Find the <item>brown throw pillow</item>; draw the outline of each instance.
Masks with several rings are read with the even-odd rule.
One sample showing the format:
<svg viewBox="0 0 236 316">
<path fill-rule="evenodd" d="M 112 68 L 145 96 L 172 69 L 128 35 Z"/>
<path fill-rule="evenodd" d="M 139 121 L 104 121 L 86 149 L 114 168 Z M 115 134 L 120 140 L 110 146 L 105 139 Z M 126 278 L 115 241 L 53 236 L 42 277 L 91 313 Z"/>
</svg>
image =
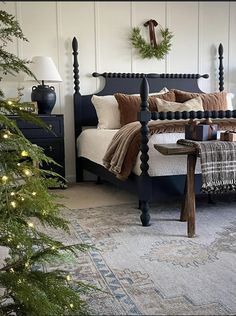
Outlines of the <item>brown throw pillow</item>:
<svg viewBox="0 0 236 316">
<path fill-rule="evenodd" d="M 181 102 L 181 103 L 189 100 L 198 96 L 200 96 L 203 102 L 203 107 L 205 111 L 208 110 L 227 110 L 228 106 L 227 105 L 227 93 L 223 91 L 222 92 L 204 93 L 195 93 L 174 89 L 170 91 L 174 91 L 176 98 L 176 102 Z"/>
<path fill-rule="evenodd" d="M 121 126 L 123 126 L 131 122 L 137 121 L 137 114 L 140 110 L 141 99 L 140 96 L 135 96 L 119 93 L 114 94 L 114 95 L 118 103 L 118 105 L 120 113 L 120 120 Z M 168 92 L 163 94 L 159 94 L 153 95 L 148 97 L 149 109 L 151 111 L 157 111 L 156 98 L 165 99 L 163 100 L 170 101 L 175 101 L 175 95 L 174 91 L 170 91 Z"/>
</svg>

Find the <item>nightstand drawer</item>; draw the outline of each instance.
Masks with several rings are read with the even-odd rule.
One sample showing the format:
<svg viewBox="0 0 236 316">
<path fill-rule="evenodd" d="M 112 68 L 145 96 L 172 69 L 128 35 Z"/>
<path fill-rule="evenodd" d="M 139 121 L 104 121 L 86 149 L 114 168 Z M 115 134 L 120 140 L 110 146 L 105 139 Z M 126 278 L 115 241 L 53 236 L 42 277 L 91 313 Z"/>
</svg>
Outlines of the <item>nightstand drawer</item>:
<svg viewBox="0 0 236 316">
<path fill-rule="evenodd" d="M 61 117 L 57 117 L 49 116 L 51 117 L 45 116 L 46 117 L 41 117 L 44 122 L 46 123 L 49 128 L 49 130 L 47 130 L 43 128 L 33 124 L 29 122 L 23 121 L 19 119 L 16 119 L 17 124 L 21 131 L 24 135 L 27 138 L 33 140 L 33 139 L 46 138 L 52 138 L 63 137 L 63 120 L 59 118 Z"/>
<path fill-rule="evenodd" d="M 61 166 L 59 166 L 52 164 L 49 165 L 45 164 L 43 166 L 44 169 L 53 171 L 65 178 L 65 160 L 64 137 L 64 122 L 63 115 L 59 114 L 53 115 L 37 115 L 42 120 L 48 125 L 50 130 L 46 130 L 36 125 L 26 121 L 20 119 L 19 116 L 13 115 L 8 117 L 16 121 L 17 125 L 26 138 L 33 143 L 43 148 L 46 156 L 50 157 Z"/>
<path fill-rule="evenodd" d="M 51 142 L 41 140 L 37 140 L 33 141 L 32 139 L 32 142 L 43 148 L 45 155 L 46 155 L 54 160 L 54 161 L 60 165 L 61 166 L 59 166 L 52 164 L 48 166 L 49 165 L 44 165 L 43 168 L 51 170 L 58 173 L 64 177 L 65 177 L 65 160 L 64 143 L 63 141 L 57 140 L 49 141 Z"/>
</svg>

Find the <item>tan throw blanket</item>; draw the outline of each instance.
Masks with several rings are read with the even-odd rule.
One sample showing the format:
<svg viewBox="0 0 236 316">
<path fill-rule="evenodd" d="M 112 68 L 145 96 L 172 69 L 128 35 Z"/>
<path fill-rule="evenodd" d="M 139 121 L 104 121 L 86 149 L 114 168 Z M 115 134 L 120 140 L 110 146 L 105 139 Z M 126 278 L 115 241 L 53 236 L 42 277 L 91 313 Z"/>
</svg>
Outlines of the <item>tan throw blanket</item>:
<svg viewBox="0 0 236 316">
<path fill-rule="evenodd" d="M 107 150 L 103 159 L 103 163 L 106 168 L 110 171 L 116 175 L 116 177 L 122 180 L 126 180 L 130 174 L 135 164 L 137 156 L 140 150 L 141 136 L 140 130 L 141 126 L 140 122 L 136 121 L 125 125 L 115 134 Z M 158 120 L 154 121 L 150 121 L 148 125 L 149 129 L 149 137 L 154 134 L 163 133 L 184 132 L 186 123 L 187 125 L 189 120 L 162 120 L 164 121 Z M 219 130 L 236 130 L 236 119 L 216 119 L 212 122 L 218 124 Z"/>
<path fill-rule="evenodd" d="M 218 193 L 224 192 L 231 191 L 236 189 L 236 142 L 222 141 L 215 140 L 209 141 L 196 141 L 184 139 L 181 139 L 176 142 L 183 145 L 191 146 L 197 148 L 200 158 L 202 177 L 202 189 L 201 189 L 203 193 Z"/>
</svg>

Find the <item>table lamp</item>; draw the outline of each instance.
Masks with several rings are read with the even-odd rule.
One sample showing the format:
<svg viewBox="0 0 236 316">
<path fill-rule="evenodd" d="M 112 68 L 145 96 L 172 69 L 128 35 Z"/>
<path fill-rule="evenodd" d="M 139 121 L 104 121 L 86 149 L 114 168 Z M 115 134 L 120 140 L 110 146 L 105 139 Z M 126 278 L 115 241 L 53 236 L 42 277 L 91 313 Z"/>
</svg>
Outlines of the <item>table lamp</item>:
<svg viewBox="0 0 236 316">
<path fill-rule="evenodd" d="M 61 82 L 62 80 L 60 74 L 59 74 L 55 65 L 51 57 L 41 56 L 36 56 L 32 58 L 32 62 L 29 67 L 31 71 L 35 76 L 38 81 L 42 81 L 42 85 L 34 86 L 32 87 L 31 100 L 37 102 L 38 112 L 40 114 L 51 114 L 53 108 L 56 102 L 56 95 L 54 86 L 45 85 L 45 82 Z M 30 79 L 27 78 L 26 80 L 32 80 L 32 78 Z"/>
</svg>

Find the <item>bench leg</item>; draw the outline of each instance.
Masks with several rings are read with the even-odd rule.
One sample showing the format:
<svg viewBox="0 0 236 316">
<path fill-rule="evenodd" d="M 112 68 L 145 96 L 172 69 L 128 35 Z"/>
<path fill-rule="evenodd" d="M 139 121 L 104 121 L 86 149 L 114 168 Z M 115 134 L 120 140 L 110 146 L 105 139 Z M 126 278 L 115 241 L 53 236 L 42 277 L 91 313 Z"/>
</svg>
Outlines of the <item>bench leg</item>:
<svg viewBox="0 0 236 316">
<path fill-rule="evenodd" d="M 187 160 L 187 184 L 186 201 L 185 203 L 187 208 L 188 214 L 188 226 L 187 231 L 190 238 L 195 236 L 195 169 L 197 156 L 194 154 L 189 154 Z"/>
<path fill-rule="evenodd" d="M 184 196 L 183 201 L 181 207 L 180 221 L 182 222 L 186 222 L 188 218 L 188 211 L 186 206 L 186 202 L 187 186 L 187 176 L 186 176 L 184 188 Z"/>
</svg>

